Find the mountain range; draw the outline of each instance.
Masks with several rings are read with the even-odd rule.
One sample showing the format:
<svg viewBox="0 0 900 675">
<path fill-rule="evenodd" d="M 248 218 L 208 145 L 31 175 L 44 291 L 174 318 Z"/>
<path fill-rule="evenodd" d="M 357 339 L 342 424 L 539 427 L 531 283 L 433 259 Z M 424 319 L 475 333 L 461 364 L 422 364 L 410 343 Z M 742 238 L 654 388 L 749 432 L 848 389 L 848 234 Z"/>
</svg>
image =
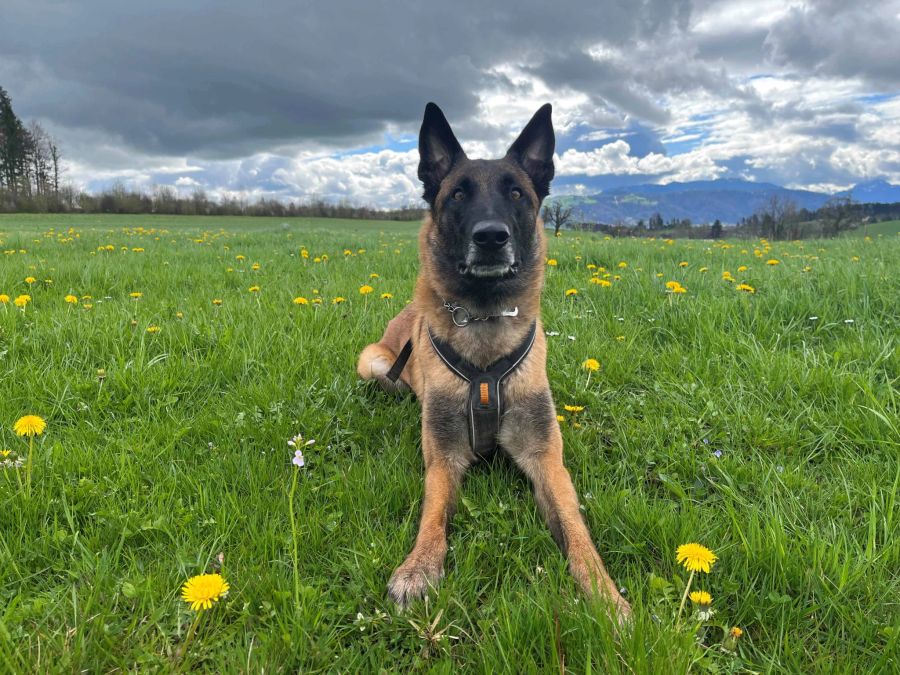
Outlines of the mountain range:
<svg viewBox="0 0 900 675">
<path fill-rule="evenodd" d="M 649 184 L 612 188 L 593 195 L 564 195 L 550 198 L 573 207 L 576 220 L 605 223 L 623 222 L 632 224 L 642 219 L 646 221 L 658 212 L 665 221 L 690 219 L 692 223 L 710 223 L 717 219 L 726 224 L 732 224 L 761 210 L 773 197 L 794 202 L 798 208 L 818 209 L 833 197 L 850 197 L 856 202 L 872 202 L 889 203 L 900 202 L 900 186 L 880 179 L 859 183 L 849 190 L 833 194 L 806 190 L 791 189 L 770 183 L 748 181 L 737 178 L 662 184 Z"/>
</svg>

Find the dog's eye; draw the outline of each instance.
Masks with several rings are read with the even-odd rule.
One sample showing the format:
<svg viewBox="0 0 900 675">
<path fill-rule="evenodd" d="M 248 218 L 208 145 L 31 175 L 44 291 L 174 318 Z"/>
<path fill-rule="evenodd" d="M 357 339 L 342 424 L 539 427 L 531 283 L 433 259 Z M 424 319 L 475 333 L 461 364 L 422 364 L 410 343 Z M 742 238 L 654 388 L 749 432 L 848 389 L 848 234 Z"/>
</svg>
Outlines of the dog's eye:
<svg viewBox="0 0 900 675">
<path fill-rule="evenodd" d="M 460 189 L 458 189 L 453 193 L 452 198 L 456 201 L 461 201 L 463 200 L 465 196 L 464 192 Z"/>
<path fill-rule="evenodd" d="M 514 200 L 519 200 L 522 196 L 522 191 L 517 188 L 513 188 L 510 193 L 510 197 Z"/>
</svg>

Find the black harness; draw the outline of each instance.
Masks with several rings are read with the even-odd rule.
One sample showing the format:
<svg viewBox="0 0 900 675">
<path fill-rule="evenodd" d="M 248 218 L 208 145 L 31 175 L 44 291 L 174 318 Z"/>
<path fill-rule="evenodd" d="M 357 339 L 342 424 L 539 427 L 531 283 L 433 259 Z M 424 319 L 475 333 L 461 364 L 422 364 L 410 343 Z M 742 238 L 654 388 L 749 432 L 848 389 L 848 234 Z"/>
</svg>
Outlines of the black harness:
<svg viewBox="0 0 900 675">
<path fill-rule="evenodd" d="M 429 327 L 428 336 L 435 353 L 454 374 L 469 383 L 468 425 L 470 446 L 475 454 L 483 458 L 489 458 L 496 450 L 501 419 L 504 412 L 502 389 L 505 378 L 523 361 L 533 346 L 536 334 L 536 322 L 532 322 L 531 328 L 523 341 L 514 351 L 491 364 L 485 369 L 478 368 L 466 360 L 447 343 L 434 336 Z M 405 345 L 386 377 L 394 382 L 398 379 L 412 351 L 411 338 Z"/>
</svg>

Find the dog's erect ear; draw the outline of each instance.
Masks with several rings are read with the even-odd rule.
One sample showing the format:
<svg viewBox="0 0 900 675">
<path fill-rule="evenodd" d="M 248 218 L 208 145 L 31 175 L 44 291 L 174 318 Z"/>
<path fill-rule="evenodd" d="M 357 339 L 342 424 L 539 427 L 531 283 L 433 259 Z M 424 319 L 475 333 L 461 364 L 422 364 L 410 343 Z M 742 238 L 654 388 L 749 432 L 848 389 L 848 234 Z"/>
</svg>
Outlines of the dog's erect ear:
<svg viewBox="0 0 900 675">
<path fill-rule="evenodd" d="M 417 174 L 424 186 L 424 198 L 429 204 L 433 204 L 439 190 L 441 181 L 447 176 L 456 161 L 466 156 L 462 149 L 441 109 L 433 102 L 429 102 L 426 106 L 419 137 L 419 147 L 420 161 Z"/>
<path fill-rule="evenodd" d="M 531 179 L 539 200 L 543 200 L 549 193 L 550 183 L 554 176 L 553 156 L 555 148 L 555 137 L 551 121 L 552 106 L 548 102 L 537 111 L 508 151 L 506 156 L 519 163 Z"/>
</svg>

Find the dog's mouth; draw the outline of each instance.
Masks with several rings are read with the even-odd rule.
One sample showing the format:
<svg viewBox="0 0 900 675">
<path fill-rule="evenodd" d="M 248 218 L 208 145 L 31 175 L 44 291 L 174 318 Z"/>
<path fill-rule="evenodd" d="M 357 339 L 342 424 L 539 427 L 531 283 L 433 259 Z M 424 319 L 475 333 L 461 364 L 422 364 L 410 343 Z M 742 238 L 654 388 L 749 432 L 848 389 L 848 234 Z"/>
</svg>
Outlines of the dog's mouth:
<svg viewBox="0 0 900 675">
<path fill-rule="evenodd" d="M 505 262 L 501 263 L 482 264 L 476 263 L 468 264 L 461 261 L 458 265 L 458 270 L 461 275 L 472 278 L 493 279 L 498 280 L 513 277 L 518 273 L 518 264 Z"/>
</svg>

